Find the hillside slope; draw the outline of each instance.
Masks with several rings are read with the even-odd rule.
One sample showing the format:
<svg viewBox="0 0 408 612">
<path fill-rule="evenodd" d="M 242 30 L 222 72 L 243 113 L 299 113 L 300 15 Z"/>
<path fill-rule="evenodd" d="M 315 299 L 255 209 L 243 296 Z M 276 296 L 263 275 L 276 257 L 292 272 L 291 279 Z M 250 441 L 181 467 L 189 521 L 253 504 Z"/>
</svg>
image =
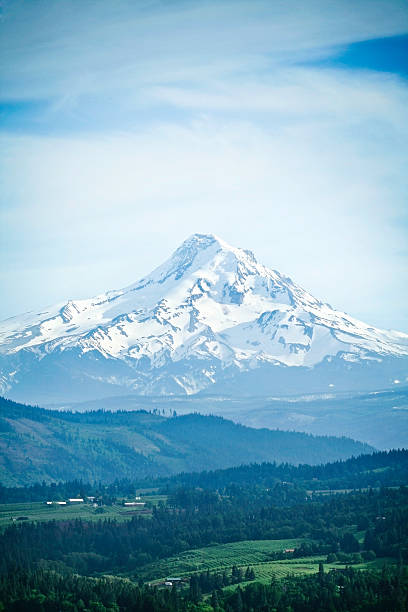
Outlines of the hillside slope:
<svg viewBox="0 0 408 612">
<path fill-rule="evenodd" d="M 166 475 L 184 471 L 224 468 L 245 463 L 269 461 L 316 464 L 370 452 L 372 447 L 346 438 L 316 437 L 301 433 L 249 428 L 218 417 L 193 414 L 170 418 L 146 412 L 108 412 L 76 413 L 49 411 L 0 399 L 0 481 L 5 485 L 22 485 L 44 480 L 51 481 L 78 479 L 107 482 L 126 477 L 135 479 L 147 476 Z"/>
</svg>

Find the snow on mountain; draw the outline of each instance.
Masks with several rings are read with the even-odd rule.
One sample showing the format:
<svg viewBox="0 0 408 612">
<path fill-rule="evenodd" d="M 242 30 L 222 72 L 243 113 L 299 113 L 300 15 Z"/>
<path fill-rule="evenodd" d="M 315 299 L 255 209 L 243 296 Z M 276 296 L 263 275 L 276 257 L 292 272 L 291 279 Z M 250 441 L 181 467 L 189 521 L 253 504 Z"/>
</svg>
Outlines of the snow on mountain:
<svg viewBox="0 0 408 612">
<path fill-rule="evenodd" d="M 277 372 L 311 372 L 318 365 L 319 381 L 313 385 L 325 389 L 332 384 L 329 379 L 341 370 L 343 379 L 353 364 L 378 364 L 369 371 L 378 380 L 379 368 L 387 371 L 382 385 L 407 374 L 408 334 L 376 329 L 322 303 L 285 276 L 258 263 L 250 251 L 232 247 L 214 235 L 195 234 L 185 241 L 166 262 L 146 277 L 122 290 L 110 291 L 91 299 L 71 301 L 42 311 L 11 318 L 0 323 L 0 391 L 17 399 L 45 401 L 73 397 L 76 388 L 80 399 L 84 393 L 99 396 L 126 390 L 144 394 L 193 393 L 214 387 L 222 392 L 224 380 L 236 381 L 240 374 L 261 368 L 269 391 L 273 390 Z M 322 375 L 322 363 L 328 366 L 327 376 Z"/>
</svg>

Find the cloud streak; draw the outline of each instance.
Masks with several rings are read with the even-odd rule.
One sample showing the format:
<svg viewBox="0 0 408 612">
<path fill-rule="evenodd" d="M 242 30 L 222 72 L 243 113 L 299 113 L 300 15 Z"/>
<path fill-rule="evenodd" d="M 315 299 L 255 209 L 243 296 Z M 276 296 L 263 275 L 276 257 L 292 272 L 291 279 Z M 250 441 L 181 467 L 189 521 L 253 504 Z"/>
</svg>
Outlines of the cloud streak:
<svg viewBox="0 0 408 612">
<path fill-rule="evenodd" d="M 113 90 L 137 92 L 142 85 L 186 80 L 199 83 L 203 77 L 222 77 L 263 69 L 267 66 L 305 61 L 335 53 L 338 47 L 356 41 L 405 33 L 408 28 L 408 11 L 403 0 L 338 0 L 331 3 L 313 0 L 306 4 L 298 0 L 266 2 L 257 0 L 226 2 L 132 2 L 107 0 L 104 4 L 87 1 L 49 2 L 30 2 L 6 2 L 2 28 L 3 52 L 0 66 L 4 84 L 4 98 L 21 99 L 78 97 Z"/>
<path fill-rule="evenodd" d="M 408 30 L 408 13 L 405 2 L 376 1 L 292 2 L 63 2 L 7 2 L 2 26 L 5 47 L 1 68 L 5 109 L 12 102 L 17 108 L 13 116 L 4 114 L 5 126 L 1 135 L 3 192 L 0 213 L 3 267 L 0 278 L 7 296 L 2 306 L 4 316 L 69 297 L 80 297 L 129 284 L 161 262 L 185 237 L 195 231 L 215 232 L 234 244 L 254 249 L 262 262 L 289 274 L 323 300 L 379 326 L 408 329 L 405 309 L 406 229 L 408 90 L 406 81 L 393 74 L 324 66 L 319 60 L 337 55 L 341 47 L 356 41 L 400 34 Z M 19 104 L 28 104 L 24 117 L 19 124 Z M 34 99 L 42 103 L 29 110 Z"/>
</svg>

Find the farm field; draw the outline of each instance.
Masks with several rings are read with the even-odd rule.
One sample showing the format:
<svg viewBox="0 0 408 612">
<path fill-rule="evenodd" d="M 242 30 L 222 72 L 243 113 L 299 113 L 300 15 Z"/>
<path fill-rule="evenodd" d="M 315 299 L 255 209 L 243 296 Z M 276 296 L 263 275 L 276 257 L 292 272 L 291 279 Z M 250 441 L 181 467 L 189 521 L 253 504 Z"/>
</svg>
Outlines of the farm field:
<svg viewBox="0 0 408 612">
<path fill-rule="evenodd" d="M 142 578 L 152 584 L 159 582 L 169 576 L 183 577 L 209 570 L 213 572 L 230 571 L 233 565 L 245 569 L 249 566 L 255 570 L 256 581 L 269 583 L 272 577 L 281 578 L 290 575 L 312 574 L 318 572 L 319 563 L 323 563 L 325 571 L 333 569 L 343 569 L 347 565 L 343 563 L 326 563 L 326 557 L 321 555 L 297 558 L 296 559 L 270 560 L 271 553 L 281 552 L 286 548 L 292 548 L 300 545 L 306 539 L 288 539 L 286 540 L 274 540 L 244 541 L 217 545 L 186 551 L 176 556 L 170 557 L 145 566 L 140 573 Z M 353 565 L 355 569 L 380 568 L 386 563 L 392 563 L 394 560 L 385 558 Z M 225 589 L 234 589 L 238 585 L 231 585 Z"/>
<path fill-rule="evenodd" d="M 321 556 L 304 557 L 293 559 L 274 561 L 251 565 L 255 572 L 256 580 L 260 582 L 269 583 L 273 575 L 278 579 L 289 575 L 312 574 L 318 572 L 319 567 L 319 563 L 323 563 L 325 571 L 329 571 L 333 569 L 342 569 L 346 567 L 346 564 L 338 563 L 326 563 L 326 556 Z M 355 569 L 365 569 L 371 564 L 365 563 L 353 565 Z"/>
<path fill-rule="evenodd" d="M 262 564 L 271 560 L 271 553 L 281 552 L 288 548 L 295 548 L 307 539 L 285 539 L 283 540 L 268 540 L 244 541 L 210 546 L 186 551 L 179 554 L 144 566 L 142 572 L 146 579 L 160 579 L 167 576 L 185 576 L 195 572 L 223 570 L 230 568 L 234 565 L 247 567 L 249 565 Z"/>
<path fill-rule="evenodd" d="M 18 517 L 26 517 L 30 521 L 68 520 L 81 518 L 86 520 L 115 519 L 119 521 L 129 520 L 136 515 L 144 514 L 143 511 L 133 507 L 127 508 L 119 504 L 115 504 L 111 506 L 102 506 L 103 513 L 99 508 L 95 508 L 90 504 L 84 504 L 61 506 L 54 505 L 48 506 L 41 502 L 27 502 L 23 503 L 0 504 L 0 530 L 4 529 L 8 526 L 14 523 L 13 518 L 18 525 Z M 156 505 L 160 502 L 166 503 L 167 496 L 155 495 L 143 497 L 143 501 Z"/>
<path fill-rule="evenodd" d="M 310 575 L 318 572 L 319 568 L 319 563 L 323 563 L 325 572 L 335 569 L 343 569 L 348 565 L 343 563 L 326 563 L 326 556 L 316 556 L 284 560 L 279 560 L 270 562 L 255 564 L 251 566 L 254 570 L 255 574 L 255 581 L 260 582 L 268 585 L 273 577 L 280 579 L 290 575 Z M 378 558 L 373 561 L 352 565 L 353 569 L 363 570 L 372 569 L 380 569 L 385 565 L 395 564 L 395 559 L 389 558 Z M 223 588 L 224 591 L 233 590 L 237 589 L 238 584 L 228 586 Z M 239 586 L 245 586 L 249 582 L 242 582 Z"/>
</svg>

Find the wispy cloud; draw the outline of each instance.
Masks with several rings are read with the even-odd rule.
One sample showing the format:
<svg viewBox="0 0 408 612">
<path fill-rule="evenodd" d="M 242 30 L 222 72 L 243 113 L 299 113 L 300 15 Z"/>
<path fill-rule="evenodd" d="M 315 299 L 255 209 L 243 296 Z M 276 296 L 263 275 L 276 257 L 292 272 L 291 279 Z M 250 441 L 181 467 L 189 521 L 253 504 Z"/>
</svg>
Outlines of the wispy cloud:
<svg viewBox="0 0 408 612">
<path fill-rule="evenodd" d="M 365 71 L 351 71 L 335 69 L 291 68 L 286 67 L 262 78 L 252 79 L 230 79 L 227 83 L 222 80 L 202 83 L 194 88 L 165 86 L 151 88 L 150 93 L 152 98 L 181 108 L 205 111 L 249 111 L 273 114 L 280 118 L 294 116 L 311 117 L 315 115 L 329 117 L 338 117 L 352 122 L 356 117 L 360 122 L 363 116 L 368 120 L 383 119 L 387 117 L 390 123 L 395 122 L 399 127 L 406 116 L 408 100 L 408 90 L 404 81 L 392 75 L 385 76 Z"/>
<path fill-rule="evenodd" d="M 403 220 L 407 192 L 406 165 L 407 161 L 408 89 L 406 81 L 392 74 L 325 66 L 319 59 L 336 56 L 341 48 L 356 41 L 401 34 L 408 30 L 408 10 L 405 2 L 371 0 L 244 2 L 44 2 L 5 2 L 1 68 L 5 126 L 2 137 L 2 194 L 0 223 L 3 229 L 2 283 L 5 288 L 4 316 L 66 297 L 83 296 L 129 283 L 155 266 L 192 231 L 212 231 L 241 246 L 252 248 L 263 262 L 291 275 L 320 297 L 378 325 L 408 328 L 404 304 L 406 293 L 404 279 L 406 229 Z M 12 118 L 6 111 L 11 102 L 16 107 Z"/>
<path fill-rule="evenodd" d="M 60 2 L 31 1 L 5 2 L 5 14 L 2 25 L 3 54 L 0 67 L 4 82 L 3 96 L 10 99 L 57 98 L 76 97 L 109 91 L 136 91 L 145 84 L 185 81 L 200 82 L 202 78 L 240 74 L 280 64 L 293 63 L 331 54 L 340 46 L 359 40 L 395 35 L 406 32 L 408 27 L 408 13 L 405 0 L 340 0 L 329 2 L 314 0 L 305 3 L 299 0 L 212 2 L 133 2 L 108 0 L 100 4 L 89 0 Z"/>
</svg>

